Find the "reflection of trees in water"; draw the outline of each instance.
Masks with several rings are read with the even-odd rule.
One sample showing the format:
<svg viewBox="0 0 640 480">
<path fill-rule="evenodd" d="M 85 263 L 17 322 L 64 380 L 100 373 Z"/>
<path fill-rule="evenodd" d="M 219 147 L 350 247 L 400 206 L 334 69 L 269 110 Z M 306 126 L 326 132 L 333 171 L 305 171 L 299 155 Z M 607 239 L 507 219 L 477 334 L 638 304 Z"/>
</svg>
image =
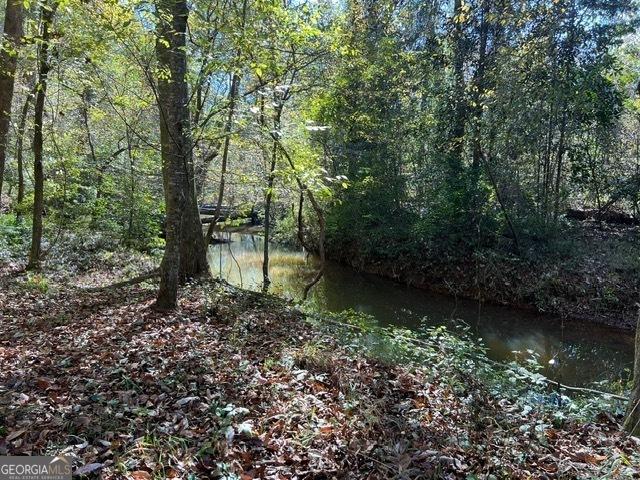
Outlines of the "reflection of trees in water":
<svg viewBox="0 0 640 480">
<path fill-rule="evenodd" d="M 533 350 L 539 355 L 546 374 L 567 383 L 581 384 L 606 379 L 617 379 L 623 374 L 624 368 L 630 366 L 633 358 L 633 340 L 630 336 L 604 328 L 577 323 L 564 323 L 526 312 L 443 296 L 403 286 L 382 278 L 359 273 L 349 268 L 329 263 L 325 278 L 312 292 L 311 301 L 316 308 L 331 311 L 351 309 L 372 315 L 383 325 L 396 325 L 409 328 L 419 328 L 423 325 L 434 326 L 445 325 L 453 330 L 461 323 L 471 326 L 471 332 L 489 348 L 491 357 L 500 360 L 513 360 L 513 351 Z M 262 260 L 263 238 L 252 235 L 226 234 L 230 244 L 214 246 L 213 259 L 222 258 L 223 276 L 232 283 L 240 284 L 238 269 L 229 252 L 234 254 L 241 269 L 245 288 L 259 289 L 262 284 Z M 274 293 L 300 299 L 304 286 L 315 272 L 314 258 L 302 252 L 274 245 L 271 250 L 271 269 Z M 214 261 L 212 266 L 217 273 L 217 266 Z M 554 366 L 548 363 L 554 358 Z"/>
<path fill-rule="evenodd" d="M 231 283 L 254 289 L 262 285 L 263 239 L 254 235 L 234 234 L 226 234 L 227 243 L 213 246 L 212 265 L 216 274 L 222 271 L 222 277 Z M 270 269 L 273 279 L 273 292 L 295 297 L 299 295 L 302 287 L 309 277 L 313 268 L 306 259 L 305 255 L 301 252 L 275 246 L 271 248 L 270 261 Z"/>
</svg>

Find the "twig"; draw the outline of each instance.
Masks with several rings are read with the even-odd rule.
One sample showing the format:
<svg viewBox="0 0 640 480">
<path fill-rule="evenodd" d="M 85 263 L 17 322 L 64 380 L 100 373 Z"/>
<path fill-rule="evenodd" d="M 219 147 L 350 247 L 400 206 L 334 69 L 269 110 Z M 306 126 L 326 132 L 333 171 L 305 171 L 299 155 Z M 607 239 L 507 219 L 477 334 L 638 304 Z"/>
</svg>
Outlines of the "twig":
<svg viewBox="0 0 640 480">
<path fill-rule="evenodd" d="M 595 394 L 612 398 L 617 400 L 628 401 L 629 397 L 615 394 L 608 392 L 582 387 L 578 387 L 566 385 L 547 378 L 544 378 L 546 382 L 568 391 Z M 420 345 L 431 347 L 435 346 L 426 340 L 411 337 L 399 334 L 394 334 L 395 337 L 404 340 Z M 321 321 L 331 323 L 345 327 L 365 331 L 365 328 L 361 326 L 342 322 L 324 317 L 321 317 Z M 504 363 L 499 362 L 482 356 L 482 360 L 499 367 L 504 367 Z"/>
<path fill-rule="evenodd" d="M 109 289 L 117 289 L 126 287 L 136 285 L 150 279 L 158 277 L 160 274 L 160 269 L 158 268 L 148 272 L 140 275 L 132 279 L 125 281 L 109 285 L 97 287 L 94 287 L 83 289 L 83 291 L 88 292 L 98 292 L 103 291 Z"/>
</svg>

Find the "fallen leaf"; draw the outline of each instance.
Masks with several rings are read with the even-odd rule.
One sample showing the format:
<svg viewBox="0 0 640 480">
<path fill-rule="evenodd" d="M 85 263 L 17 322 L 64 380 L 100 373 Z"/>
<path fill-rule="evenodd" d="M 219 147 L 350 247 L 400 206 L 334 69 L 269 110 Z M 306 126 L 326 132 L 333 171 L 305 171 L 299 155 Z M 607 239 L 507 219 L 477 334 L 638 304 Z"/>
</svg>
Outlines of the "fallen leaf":
<svg viewBox="0 0 640 480">
<path fill-rule="evenodd" d="M 11 433 L 6 437 L 6 441 L 9 442 L 10 442 L 16 439 L 22 435 L 26 432 L 26 429 L 21 429 L 23 430 L 18 430 Z"/>
<path fill-rule="evenodd" d="M 83 476 L 88 475 L 101 469 L 104 467 L 104 463 L 91 463 L 85 465 L 78 468 L 73 472 L 73 476 Z"/>
<path fill-rule="evenodd" d="M 36 380 L 36 385 L 39 389 L 46 390 L 52 386 L 52 382 L 49 380 L 45 378 L 40 378 Z"/>
<path fill-rule="evenodd" d="M 186 397 L 181 399 L 176 402 L 176 405 L 181 406 L 187 405 L 188 404 L 196 400 L 199 400 L 200 397 L 196 396 L 189 396 L 191 397 Z"/>
<path fill-rule="evenodd" d="M 152 478 L 151 474 L 147 471 L 139 470 L 140 471 L 135 471 L 131 473 L 130 472 L 130 477 L 134 480 L 151 480 Z"/>
<path fill-rule="evenodd" d="M 609 457 L 584 451 L 580 451 L 575 454 L 576 460 L 582 462 L 587 463 L 592 465 L 596 465 L 602 462 Z"/>
</svg>

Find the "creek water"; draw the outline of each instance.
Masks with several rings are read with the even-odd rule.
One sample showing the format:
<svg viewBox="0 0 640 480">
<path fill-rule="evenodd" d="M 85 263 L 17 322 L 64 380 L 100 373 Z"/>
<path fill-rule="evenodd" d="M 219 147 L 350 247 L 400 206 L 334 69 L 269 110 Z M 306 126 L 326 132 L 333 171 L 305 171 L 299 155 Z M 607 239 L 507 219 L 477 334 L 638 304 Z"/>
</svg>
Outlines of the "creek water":
<svg viewBox="0 0 640 480">
<path fill-rule="evenodd" d="M 618 330 L 589 323 L 564 320 L 517 309 L 486 304 L 447 296 L 409 287 L 372 275 L 364 274 L 345 266 L 329 262 L 323 279 L 312 290 L 310 300 L 318 309 L 333 312 L 351 309 L 371 315 L 382 325 L 394 325 L 417 330 L 422 325 L 454 327 L 465 323 L 475 338 L 487 347 L 489 356 L 495 360 L 508 361 L 529 351 L 537 354 L 545 376 L 566 384 L 583 386 L 629 378 L 633 360 L 633 335 Z M 261 290 L 262 283 L 263 238 L 257 235 L 234 233 L 218 233 L 218 237 L 226 242 L 210 246 L 209 257 L 212 272 L 233 284 L 254 290 Z M 313 277 L 316 260 L 303 252 L 273 243 L 270 247 L 270 292 L 289 298 L 300 298 L 306 283 Z"/>
</svg>

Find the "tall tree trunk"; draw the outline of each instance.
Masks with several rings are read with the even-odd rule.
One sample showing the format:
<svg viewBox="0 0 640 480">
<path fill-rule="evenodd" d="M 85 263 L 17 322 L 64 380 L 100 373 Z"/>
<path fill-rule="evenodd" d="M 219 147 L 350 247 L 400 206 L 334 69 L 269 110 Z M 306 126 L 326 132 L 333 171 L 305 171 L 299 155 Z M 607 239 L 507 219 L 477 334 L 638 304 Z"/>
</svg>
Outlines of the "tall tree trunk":
<svg viewBox="0 0 640 480">
<path fill-rule="evenodd" d="M 133 226 L 133 222 L 135 214 L 135 202 L 136 184 L 134 163 L 135 163 L 130 129 L 127 125 L 125 132 L 127 155 L 129 163 L 129 195 L 128 218 L 127 234 L 126 235 L 127 243 L 131 243 L 134 236 Z"/>
<path fill-rule="evenodd" d="M 472 166 L 474 181 L 478 180 L 478 176 L 482 159 L 481 130 L 481 123 L 483 115 L 483 111 L 482 98 L 485 93 L 485 75 L 487 59 L 487 47 L 489 32 L 489 22 L 488 18 L 490 14 L 490 1 L 484 0 L 481 7 L 481 22 L 479 36 L 478 63 L 474 78 L 474 100 L 475 106 L 473 110 L 473 157 Z M 474 184 L 471 188 L 475 188 Z"/>
<path fill-rule="evenodd" d="M 262 265 L 263 277 L 263 291 L 266 292 L 271 284 L 269 273 L 270 255 L 270 244 L 269 244 L 271 232 L 271 209 L 273 197 L 273 192 L 275 181 L 275 172 L 277 164 L 277 145 L 274 143 L 269 169 L 265 199 L 264 239 L 263 252 L 263 261 Z"/>
<path fill-rule="evenodd" d="M 625 430 L 632 435 L 636 436 L 640 436 L 640 311 L 638 317 L 638 321 L 636 329 L 635 348 L 634 377 L 634 385 L 627 411 L 627 415 L 624 425 Z"/>
<path fill-rule="evenodd" d="M 188 89 L 185 79 L 187 68 L 187 62 L 185 49 L 188 12 L 187 0 L 156 0 L 158 17 L 156 53 L 160 69 L 163 73 L 158 80 L 158 105 L 160 113 L 160 125 L 164 191 L 166 207 L 166 245 L 161 267 L 161 280 L 155 308 L 170 309 L 177 307 L 178 287 L 181 281 L 206 269 L 206 253 L 196 198 L 188 105 Z"/>
<path fill-rule="evenodd" d="M 98 159 L 89 121 L 90 91 L 86 88 L 81 97 L 82 104 L 80 108 L 80 112 L 85 133 L 87 144 L 89 148 L 89 156 L 92 166 L 96 173 L 95 183 L 96 191 L 96 200 L 91 217 L 91 228 L 98 229 L 100 221 L 99 216 L 100 208 L 99 204 L 103 196 L 103 183 L 104 173 L 106 166 L 100 165 Z"/>
<path fill-rule="evenodd" d="M 483 99 L 486 89 L 485 73 L 487 68 L 487 50 L 490 26 L 489 22 L 490 10 L 490 4 L 489 0 L 483 0 L 481 4 L 481 16 L 479 32 L 478 61 L 473 82 L 474 86 L 473 101 L 474 105 L 471 112 L 472 146 L 472 162 L 468 186 L 471 197 L 471 211 L 473 224 L 476 231 L 480 232 L 481 191 L 480 182 L 483 150 L 482 137 L 482 123 L 484 110 Z"/>
<path fill-rule="evenodd" d="M 273 197 L 273 191 L 275 180 L 275 173 L 278 157 L 278 146 L 280 131 L 280 125 L 283 107 L 276 95 L 274 94 L 275 111 L 273 119 L 273 139 L 271 160 L 269 168 L 267 187 L 265 198 L 264 240 L 263 259 L 263 291 L 267 291 L 271 283 L 269 272 L 269 264 L 270 260 L 269 255 L 269 243 L 271 231 L 271 209 Z"/>
<path fill-rule="evenodd" d="M 5 12 L 4 33 L 0 50 L 0 208 L 2 200 L 3 179 L 6 160 L 6 154 L 11 115 L 11 110 L 15 81 L 15 74 L 17 63 L 17 52 L 23 33 L 23 27 L 24 5 L 23 0 L 7 0 Z"/>
<path fill-rule="evenodd" d="M 205 245 L 210 245 L 216 225 L 221 218 L 221 211 L 224 195 L 230 145 L 233 120 L 235 113 L 235 109 L 240 83 L 240 78 L 237 73 L 233 73 L 231 83 L 229 94 L 229 108 L 224 129 L 224 138 L 221 165 L 220 180 L 216 208 L 214 212 L 214 217 L 207 230 L 205 241 Z"/>
<path fill-rule="evenodd" d="M 239 74 L 234 71 L 232 76 L 229 94 L 229 108 L 224 130 L 224 140 L 221 165 L 221 173 L 217 201 L 213 219 L 208 228 L 205 239 L 205 244 L 207 248 L 211 241 L 215 227 L 221 216 L 221 209 L 224 196 L 227 169 L 231 136 L 237 100 L 239 93 L 241 78 Z M 244 34 L 246 23 L 248 0 L 243 0 L 242 6 L 241 29 L 241 33 Z M 236 51 L 236 59 L 239 60 L 242 52 L 239 50 Z"/>
<path fill-rule="evenodd" d="M 35 91 L 33 91 L 28 94 L 23 106 L 19 123 L 17 135 L 16 153 L 18 176 L 18 182 L 17 205 L 19 206 L 23 202 L 25 193 L 23 156 L 24 154 L 24 138 L 26 131 L 26 123 L 31 103 L 35 95 Z M 17 215 L 20 216 L 22 211 L 18 207 L 17 211 Z"/>
<path fill-rule="evenodd" d="M 554 195 L 554 201 L 553 214 L 554 222 L 557 222 L 559 214 L 559 210 L 561 190 L 561 185 L 563 161 L 566 148 L 565 145 L 565 141 L 567 122 L 567 116 L 566 107 L 564 107 L 560 129 L 560 136 L 558 146 L 556 161 L 556 169 Z"/>
<path fill-rule="evenodd" d="M 298 222 L 298 237 L 301 243 L 305 246 L 302 224 L 302 206 L 305 192 L 309 200 L 316 215 L 319 229 L 318 246 L 318 251 L 320 262 L 320 266 L 313 279 L 305 286 L 303 294 L 303 300 L 306 300 L 310 291 L 323 277 L 326 269 L 326 253 L 325 249 L 326 231 L 326 222 L 323 209 L 315 197 L 312 191 L 308 189 L 298 174 L 295 164 L 291 156 L 281 143 L 278 136 L 272 133 L 275 147 L 279 148 L 284 157 L 287 161 L 293 173 L 297 184 L 300 190 L 300 202 Z M 307 245 L 307 250 L 312 250 Z"/>
<path fill-rule="evenodd" d="M 454 86 L 455 95 L 454 102 L 454 118 L 451 132 L 452 152 L 452 167 L 457 170 L 461 167 L 464 145 L 465 126 L 467 111 L 466 113 L 467 106 L 465 98 L 465 89 L 464 66 L 465 51 L 463 23 L 463 4 L 462 0 L 455 0 L 454 5 L 454 19 L 453 46 L 454 50 L 453 54 Z"/>
<path fill-rule="evenodd" d="M 33 141 L 34 163 L 34 197 L 32 231 L 32 238 L 28 264 L 27 269 L 37 269 L 40 265 L 42 235 L 43 231 L 44 191 L 43 152 L 43 121 L 48 75 L 50 69 L 49 58 L 49 52 L 52 23 L 59 3 L 55 0 L 48 4 L 43 4 L 41 11 L 41 40 L 38 54 L 39 58 L 34 117 L 34 137 Z"/>
</svg>

